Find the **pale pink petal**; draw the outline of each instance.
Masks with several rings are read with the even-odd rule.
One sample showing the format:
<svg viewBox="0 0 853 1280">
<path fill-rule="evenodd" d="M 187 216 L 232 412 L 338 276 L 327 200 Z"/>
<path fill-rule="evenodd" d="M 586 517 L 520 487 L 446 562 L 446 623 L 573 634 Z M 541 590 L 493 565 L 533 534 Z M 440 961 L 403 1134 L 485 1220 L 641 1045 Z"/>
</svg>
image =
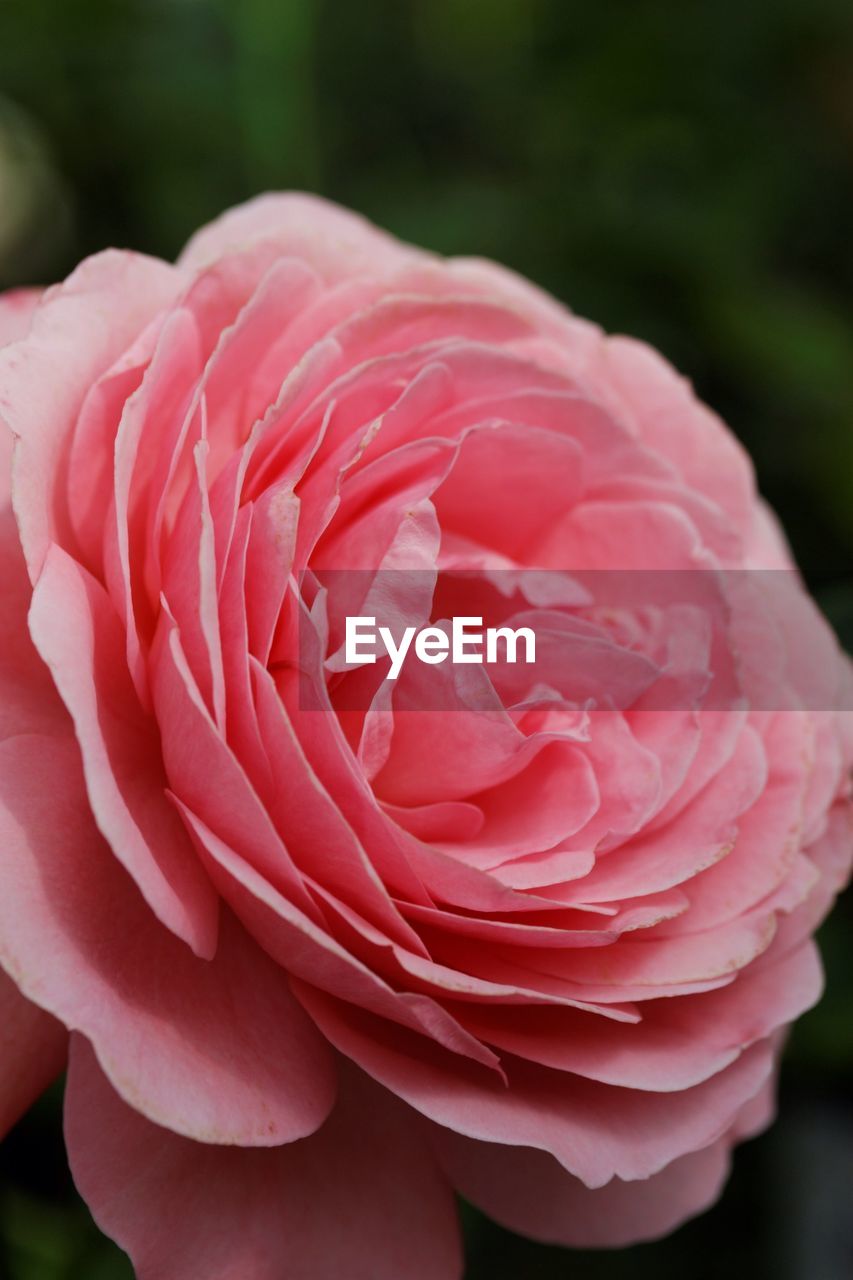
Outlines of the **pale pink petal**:
<svg viewBox="0 0 853 1280">
<path fill-rule="evenodd" d="M 20 288 L 0 293 L 0 346 L 16 341 L 26 336 L 30 326 L 33 314 L 44 291 L 39 288 Z"/>
<path fill-rule="evenodd" d="M 736 918 L 716 928 L 694 933 L 675 934 L 675 925 L 668 925 L 668 913 L 663 913 L 663 922 L 649 940 L 650 927 L 640 933 L 626 934 L 610 947 L 577 951 L 565 956 L 552 950 L 546 953 L 531 951 L 525 960 L 531 967 L 578 984 L 611 987 L 620 999 L 635 999 L 636 995 L 622 994 L 629 990 L 634 993 L 648 987 L 650 992 L 668 987 L 673 995 L 693 983 L 725 979 L 744 968 L 769 947 L 774 935 L 776 923 L 769 909 L 751 916 Z"/>
<path fill-rule="evenodd" d="M 180 266 L 197 269 L 254 242 L 270 242 L 280 250 L 281 256 L 302 257 L 329 283 L 361 275 L 388 272 L 419 261 L 429 261 L 429 255 L 401 243 L 352 212 L 313 195 L 287 193 L 262 195 L 225 213 L 217 220 L 195 233 L 180 257 Z"/>
<path fill-rule="evenodd" d="M 56 487 L 76 419 L 89 387 L 138 336 L 150 320 L 176 296 L 182 275 L 161 261 L 125 252 L 111 251 L 86 260 L 63 284 L 49 289 L 43 296 L 26 339 L 0 350 L 0 416 L 21 440 L 15 461 L 14 500 L 30 575 L 36 577 L 50 542 L 69 532 L 62 512 L 57 509 Z"/>
<path fill-rule="evenodd" d="M 761 796 L 767 779 L 767 763 L 761 738 L 748 725 L 740 735 L 732 757 L 683 812 L 663 827 L 624 843 L 599 860 L 594 870 L 573 888 L 574 899 L 585 902 L 610 901 L 656 891 L 691 881 L 700 872 L 731 853 L 738 833 L 737 818 Z"/>
<path fill-rule="evenodd" d="M 482 1005 L 466 1010 L 465 1025 L 489 1044 L 547 1066 L 619 1086 L 665 1093 L 691 1087 L 730 1065 L 748 1045 L 767 1036 L 814 1005 L 822 992 L 822 971 L 816 948 L 808 943 L 762 967 L 751 966 L 732 983 L 716 991 L 696 994 L 682 999 L 643 1002 L 640 1023 L 626 1025 L 574 1010 L 541 1008 L 493 1010 Z"/>
<path fill-rule="evenodd" d="M 702 558 L 707 555 L 695 525 L 680 507 L 668 503 L 649 501 L 616 502 L 587 500 L 577 504 L 558 525 L 553 525 L 536 550 L 536 563 L 555 570 L 611 571 L 616 570 L 656 571 L 695 570 L 709 566 L 710 562 Z"/>
<path fill-rule="evenodd" d="M 506 299 L 523 314 L 534 320 L 538 332 L 547 338 L 554 368 L 571 375 L 579 373 L 598 351 L 604 336 L 598 326 L 571 313 L 569 309 L 546 292 L 509 268 L 487 259 L 471 257 L 451 258 L 448 265 L 454 279 L 459 284 L 490 296 Z"/>
<path fill-rule="evenodd" d="M 627 413 L 641 437 L 675 464 L 685 479 L 726 511 L 743 537 L 749 530 L 756 489 L 751 461 L 738 441 L 706 407 L 696 400 L 689 383 L 646 343 L 618 336 L 600 345 L 586 373 L 596 389 Z"/>
<path fill-rule="evenodd" d="M 853 845 L 853 809 L 847 801 L 841 800 L 830 811 L 825 832 L 807 849 L 807 857 L 820 874 L 817 884 L 805 900 L 780 921 L 772 948 L 758 962 L 759 966 L 771 963 L 775 956 L 797 946 L 818 927 L 825 917 L 837 895 L 849 882 L 851 874 L 851 849 Z"/>
<path fill-rule="evenodd" d="M 682 922 L 674 923 L 667 932 L 704 930 L 748 913 L 762 903 L 790 877 L 795 866 L 802 839 L 803 804 L 807 778 L 802 768 L 803 754 L 811 745 L 809 727 L 801 711 L 779 713 L 766 727 L 763 739 L 768 771 L 766 785 L 749 809 L 737 818 L 737 834 L 730 853 L 719 862 L 698 873 L 687 889 L 693 904 Z"/>
<path fill-rule="evenodd" d="M 470 537 L 527 565 L 538 561 L 537 548 L 549 529 L 578 501 L 583 491 L 583 456 L 577 443 L 569 437 L 530 426 L 499 423 L 488 429 L 472 430 L 465 435 L 453 468 L 436 495 L 436 507 L 443 531 Z"/>
<path fill-rule="evenodd" d="M 473 799 L 484 815 L 484 825 L 475 837 L 464 842 L 434 842 L 435 846 L 469 864 L 489 869 L 539 851 L 553 849 L 559 842 L 583 827 L 598 810 L 600 797 L 592 765 L 574 743 L 555 741 L 547 744 L 522 771 L 495 788 L 478 793 Z M 452 718 L 447 733 L 453 734 Z"/>
<path fill-rule="evenodd" d="M 759 496 L 755 507 L 752 529 L 745 548 L 748 567 L 763 569 L 791 569 L 793 562 L 792 553 L 778 517 L 766 501 Z"/>
</svg>

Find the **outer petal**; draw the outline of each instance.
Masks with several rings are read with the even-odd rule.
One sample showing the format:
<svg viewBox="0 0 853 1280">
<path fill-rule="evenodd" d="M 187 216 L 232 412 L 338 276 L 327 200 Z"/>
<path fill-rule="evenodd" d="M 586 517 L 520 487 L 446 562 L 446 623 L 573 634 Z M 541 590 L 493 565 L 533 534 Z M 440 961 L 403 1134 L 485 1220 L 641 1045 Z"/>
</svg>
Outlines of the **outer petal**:
<svg viewBox="0 0 853 1280">
<path fill-rule="evenodd" d="M 652 347 L 633 339 L 613 336 L 598 348 L 598 355 L 586 372 L 596 390 L 631 418 L 642 439 L 674 463 L 687 483 L 719 505 L 731 518 L 742 537 L 749 533 L 756 494 L 753 467 L 742 445 L 715 415 L 694 397 L 691 386 Z"/>
<path fill-rule="evenodd" d="M 5 506 L 0 515 L 0 739 L 5 739 L 27 729 L 66 730 L 66 716 L 44 667 L 33 648 L 25 624 L 30 592 L 14 519 L 8 506 L 12 443 L 11 433 L 0 431 L 0 504 Z M 62 1069 L 66 1057 L 68 1033 L 60 1023 L 24 997 L 4 971 L 0 969 L 0 1138 L 4 1135 Z M 15 340 L 27 327 L 39 295 L 37 290 L 23 290 L 0 297 L 0 344 Z"/>
<path fill-rule="evenodd" d="M 70 721 L 52 683 L 48 670 L 33 647 L 27 628 L 27 610 L 30 604 L 31 590 L 11 509 L 0 510 L 0 741 L 22 732 L 68 733 Z M 4 478 L 0 472 L 0 487 Z"/>
<path fill-rule="evenodd" d="M 504 1148 L 471 1140 L 433 1126 L 430 1133 L 441 1162 L 456 1189 L 500 1223 L 520 1233 L 547 1242 L 583 1248 L 620 1247 L 658 1238 L 710 1207 L 718 1197 L 729 1171 L 731 1146 L 764 1130 L 772 1119 L 775 1107 L 775 1078 L 771 1077 L 760 1092 L 740 1109 L 729 1131 L 709 1146 L 681 1157 L 650 1178 L 630 1182 L 615 1178 L 601 1188 L 591 1190 L 564 1171 L 550 1155 L 527 1148 Z"/>
<path fill-rule="evenodd" d="M 110 251 L 86 260 L 62 285 L 50 289 L 43 298 L 25 339 L 0 349 L 0 416 L 20 440 L 15 459 L 15 506 L 31 577 L 36 576 L 49 543 L 66 531 L 55 490 L 76 419 L 88 389 L 162 308 L 173 300 L 184 276 L 166 263 L 129 253 Z"/>
<path fill-rule="evenodd" d="M 42 1091 L 62 1069 L 65 1060 L 68 1036 L 64 1027 L 22 996 L 12 981 L 0 970 L 0 1138 L 4 1135 Z"/>
<path fill-rule="evenodd" d="M 29 328 L 33 313 L 43 292 L 36 288 L 24 288 L 9 291 L 0 295 L 0 347 L 24 336 Z"/>
<path fill-rule="evenodd" d="M 603 1187 L 591 1190 L 567 1173 L 549 1154 L 527 1148 L 508 1149 L 473 1141 L 442 1130 L 435 1138 L 442 1164 L 459 1192 L 499 1223 L 523 1235 L 546 1242 L 582 1248 L 624 1246 L 660 1237 L 707 1208 L 717 1199 L 729 1171 L 729 1142 L 722 1138 L 709 1147 L 676 1160 L 652 1178 L 628 1183 L 616 1178 Z"/>
<path fill-rule="evenodd" d="M 334 1097 L 334 1071 L 329 1051 L 291 996 L 284 973 L 255 946 L 231 916 L 224 916 L 216 960 L 202 962 L 157 921 L 96 831 L 86 800 L 76 742 L 21 735 L 0 747 L 0 962 L 27 997 L 92 1039 L 106 1074 L 125 1098 L 156 1122 L 200 1140 L 260 1147 L 288 1142 L 314 1131 L 327 1115 Z"/>
<path fill-rule="evenodd" d="M 282 256 L 298 257 L 308 262 L 329 284 L 358 276 L 389 272 L 411 264 L 431 261 L 430 255 L 402 243 L 356 214 L 315 196 L 299 193 L 273 193 L 260 196 L 227 212 L 192 237 L 179 260 L 179 266 L 198 269 L 224 255 L 246 247 L 254 241 L 267 241 L 280 244 Z"/>
<path fill-rule="evenodd" d="M 407 1109 L 359 1074 L 348 1070 L 334 1111 L 324 1127 L 309 1139 L 272 1150 L 223 1149 L 194 1143 L 152 1125 L 120 1100 L 98 1067 L 90 1046 L 80 1036 L 73 1039 L 66 1104 L 66 1136 L 73 1175 L 98 1224 L 132 1255 L 138 1280 L 360 1280 L 452 1280 L 462 1275 L 452 1197 L 435 1164 L 420 1129 Z"/>
<path fill-rule="evenodd" d="M 70 721 L 52 683 L 48 670 L 33 647 L 27 628 L 27 612 L 30 604 L 31 592 L 16 525 L 9 503 L 13 436 L 0 425 L 0 741 L 23 732 L 68 733 Z M 0 325 L 3 319 L 3 299 L 0 299 Z"/>
<path fill-rule="evenodd" d="M 156 726 L 139 705 L 126 667 L 124 638 L 110 600 L 99 583 L 59 547 L 51 545 L 34 591 L 29 623 L 33 639 L 73 717 L 92 809 L 99 827 L 117 857 L 135 879 L 156 916 L 204 958 L 210 959 L 216 950 L 218 900 L 166 795 L 166 783 Z"/>
</svg>

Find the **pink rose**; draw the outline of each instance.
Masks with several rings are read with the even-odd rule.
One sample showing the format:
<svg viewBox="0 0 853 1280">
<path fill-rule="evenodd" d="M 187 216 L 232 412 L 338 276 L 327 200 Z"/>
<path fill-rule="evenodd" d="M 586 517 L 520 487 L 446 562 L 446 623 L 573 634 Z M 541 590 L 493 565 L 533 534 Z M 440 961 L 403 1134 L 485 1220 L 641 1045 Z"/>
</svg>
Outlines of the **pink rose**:
<svg viewBox="0 0 853 1280">
<path fill-rule="evenodd" d="M 44 296 L 7 295 L 0 318 L 0 410 L 16 440 L 2 534 L 0 814 L 0 1118 L 7 1127 L 62 1066 L 71 1036 L 65 1129 L 72 1172 L 98 1223 L 131 1254 L 141 1280 L 451 1280 L 462 1273 L 452 1189 L 516 1231 L 571 1245 L 621 1244 L 662 1234 L 718 1195 L 733 1144 L 768 1123 L 783 1028 L 819 997 L 821 972 L 812 935 L 851 868 L 850 679 L 845 660 L 799 584 L 741 447 L 662 359 L 637 341 L 608 337 L 496 265 L 423 254 L 318 199 L 292 195 L 259 198 L 198 233 L 175 266 L 123 251 L 96 255 Z M 447 624 L 458 613 L 527 621 L 540 642 L 536 667 L 406 663 L 396 682 L 382 663 L 354 667 L 340 647 L 350 615 Z"/>
</svg>

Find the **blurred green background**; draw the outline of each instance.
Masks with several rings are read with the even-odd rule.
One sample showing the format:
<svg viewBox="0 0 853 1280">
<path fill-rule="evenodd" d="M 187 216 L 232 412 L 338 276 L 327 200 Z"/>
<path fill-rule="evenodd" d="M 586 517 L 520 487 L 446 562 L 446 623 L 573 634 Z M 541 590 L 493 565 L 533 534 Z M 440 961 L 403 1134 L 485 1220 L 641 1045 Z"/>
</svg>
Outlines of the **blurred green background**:
<svg viewBox="0 0 853 1280">
<path fill-rule="evenodd" d="M 59 279 L 86 253 L 113 243 L 172 257 L 199 223 L 262 189 L 310 188 L 355 207 L 395 232 L 439 251 L 488 255 L 517 268 L 605 327 L 645 337 L 664 351 L 729 422 L 754 456 L 762 488 L 781 513 L 811 588 L 853 649 L 853 7 L 848 0 L 705 0 L 681 5 L 661 0 L 105 0 L 0 0 L 0 287 Z M 531 1245 L 466 1212 L 470 1280 L 625 1280 L 629 1277 L 774 1280 L 850 1280 L 853 1273 L 853 914 L 848 896 L 823 934 L 830 993 L 795 1031 L 783 1078 L 783 1117 L 771 1133 L 742 1149 L 722 1205 L 664 1242 L 613 1254 L 578 1254 Z M 121 1254 L 98 1237 L 64 1170 L 57 1089 L 0 1147 L 0 1276 L 15 1280 L 119 1280 L 132 1274 Z"/>
</svg>

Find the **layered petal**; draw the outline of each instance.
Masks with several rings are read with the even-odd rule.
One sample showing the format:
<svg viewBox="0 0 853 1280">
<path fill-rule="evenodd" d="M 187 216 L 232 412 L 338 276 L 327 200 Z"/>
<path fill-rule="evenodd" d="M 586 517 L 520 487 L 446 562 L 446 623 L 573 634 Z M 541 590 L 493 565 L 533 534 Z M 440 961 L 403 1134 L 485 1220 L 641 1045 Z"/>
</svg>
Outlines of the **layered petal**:
<svg viewBox="0 0 853 1280">
<path fill-rule="evenodd" d="M 8 1123 L 58 1068 L 68 1028 L 74 1034 L 66 1126 L 75 1175 L 99 1222 L 132 1254 L 142 1280 L 332 1280 L 450 1280 L 460 1272 L 447 1180 L 507 1225 L 552 1242 L 622 1244 L 668 1231 L 719 1193 L 733 1145 L 768 1121 L 784 1028 L 819 996 L 822 974 L 811 936 L 850 871 L 851 670 L 804 590 L 739 444 L 660 356 L 634 340 L 609 337 L 494 263 L 440 260 L 313 196 L 260 196 L 194 235 L 176 267 L 128 253 L 100 254 L 47 294 L 0 298 L 0 412 L 11 430 L 3 438 L 0 514 L 0 1050 L 0 1121 Z M 416 641 L 392 680 L 388 653 L 364 665 L 346 651 L 347 619 L 370 616 L 394 645 L 424 628 L 445 649 L 460 617 L 504 638 L 505 653 L 426 662 Z M 507 635 L 523 627 L 536 646 L 513 662 Z"/>
</svg>

